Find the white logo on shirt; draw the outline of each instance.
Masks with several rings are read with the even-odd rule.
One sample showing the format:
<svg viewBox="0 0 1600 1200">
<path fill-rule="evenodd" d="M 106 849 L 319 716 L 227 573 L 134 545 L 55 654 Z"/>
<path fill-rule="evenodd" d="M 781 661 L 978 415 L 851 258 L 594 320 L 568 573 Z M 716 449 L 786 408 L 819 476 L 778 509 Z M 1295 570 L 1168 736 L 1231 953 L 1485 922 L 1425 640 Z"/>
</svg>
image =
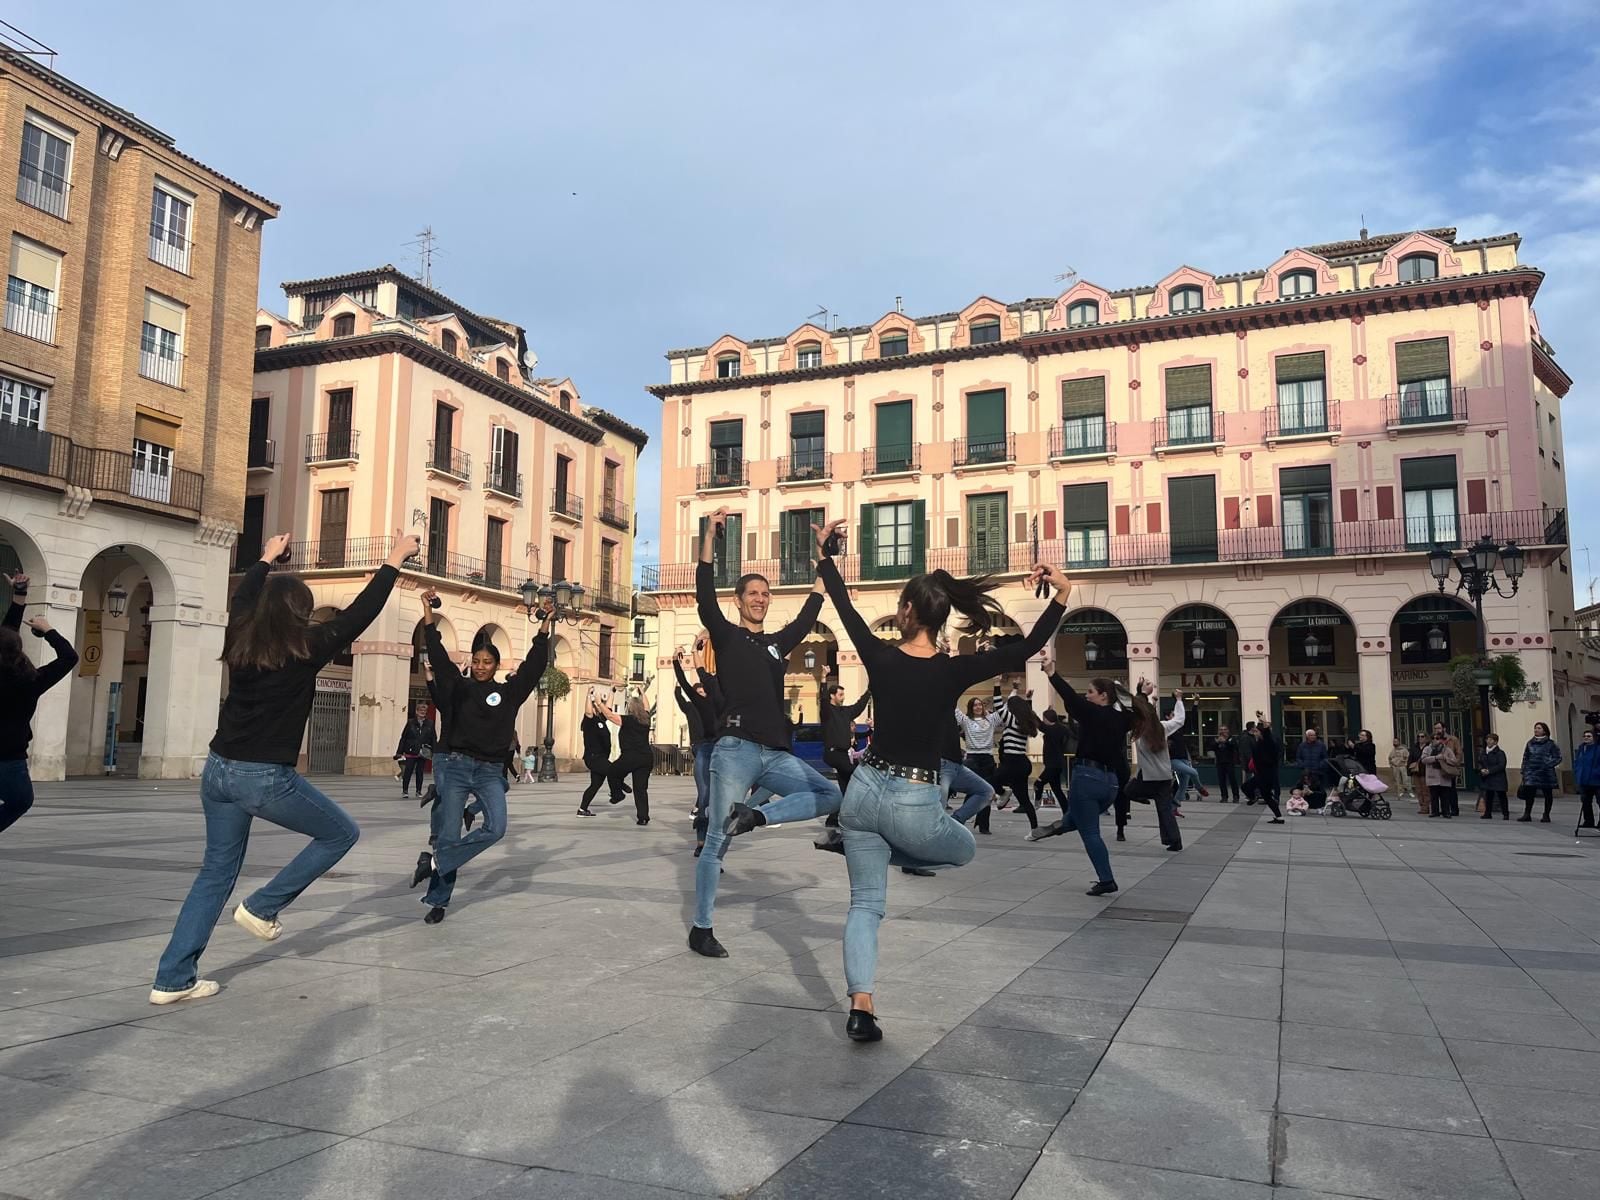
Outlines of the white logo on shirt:
<svg viewBox="0 0 1600 1200">
<path fill-rule="evenodd" d="M 502 694 L 496 691 L 488 694 L 485 698 L 485 703 L 492 707 L 496 707 L 500 705 L 502 701 Z"/>
<path fill-rule="evenodd" d="M 770 656 L 776 661 L 782 661 L 782 657 L 774 644 L 768 644 L 766 648 Z"/>
</svg>

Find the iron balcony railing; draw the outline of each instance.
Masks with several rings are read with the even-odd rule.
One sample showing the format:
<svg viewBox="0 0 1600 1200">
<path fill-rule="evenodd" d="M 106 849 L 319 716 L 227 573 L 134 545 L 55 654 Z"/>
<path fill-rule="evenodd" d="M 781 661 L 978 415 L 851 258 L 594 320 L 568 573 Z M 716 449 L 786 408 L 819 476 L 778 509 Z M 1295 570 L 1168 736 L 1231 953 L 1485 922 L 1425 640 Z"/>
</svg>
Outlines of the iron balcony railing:
<svg viewBox="0 0 1600 1200">
<path fill-rule="evenodd" d="M 640 588 L 644 591 L 655 591 L 660 589 L 661 569 L 658 563 L 639 566 L 640 582 Z"/>
<path fill-rule="evenodd" d="M 359 430 L 334 429 L 327 432 L 308 434 L 306 438 L 305 461 L 310 464 L 359 460 Z"/>
<path fill-rule="evenodd" d="M 807 450 L 794 452 L 777 460 L 778 476 L 779 483 L 796 483 L 812 481 L 824 481 L 832 478 L 831 452 L 819 450 Z"/>
<path fill-rule="evenodd" d="M 1154 434 L 1153 445 L 1157 448 L 1174 448 L 1215 444 L 1225 441 L 1225 414 L 1210 407 L 1197 406 L 1189 408 L 1172 410 L 1165 416 L 1157 418 L 1152 422 Z"/>
<path fill-rule="evenodd" d="M 630 588 L 615 580 L 607 580 L 602 578 L 592 591 L 590 598 L 597 607 L 610 611 L 625 612 L 631 609 L 632 594 Z"/>
<path fill-rule="evenodd" d="M 189 239 L 154 224 L 150 228 L 149 257 L 152 261 L 184 274 L 189 273 L 190 253 L 193 244 Z"/>
<path fill-rule="evenodd" d="M 68 478 L 73 444 L 70 439 L 35 426 L 0 420 L 0 468 L 7 468 L 62 481 Z"/>
<path fill-rule="evenodd" d="M 748 486 L 748 475 L 746 466 L 743 459 L 712 464 L 702 464 L 697 467 L 696 480 L 696 491 L 705 491 L 732 488 L 740 488 Z"/>
<path fill-rule="evenodd" d="M 625 502 L 613 496 L 603 496 L 600 511 L 600 519 L 605 523 L 613 527 L 626 531 L 630 526 L 630 508 Z"/>
<path fill-rule="evenodd" d="M 502 466 L 498 467 L 492 461 L 486 466 L 483 489 L 518 502 L 523 498 L 523 478 L 521 474 Z"/>
<path fill-rule="evenodd" d="M 168 462 L 128 452 L 73 445 L 68 482 L 91 491 L 129 497 L 198 513 L 202 504 L 204 476 L 195 472 L 173 468 Z"/>
<path fill-rule="evenodd" d="M 7 330 L 44 343 L 54 344 L 59 307 L 51 303 L 8 297 L 5 304 L 4 326 Z"/>
<path fill-rule="evenodd" d="M 429 440 L 427 444 L 427 453 L 426 466 L 428 470 L 443 474 L 464 481 L 470 481 L 470 455 L 466 452 L 456 448 L 449 444 Z"/>
<path fill-rule="evenodd" d="M 1099 418 L 1073 420 L 1050 428 L 1050 459 L 1063 459 L 1116 453 L 1116 423 Z"/>
<path fill-rule="evenodd" d="M 27 163 L 21 163 L 19 170 L 17 200 L 61 218 L 66 217 L 71 186 L 64 177 Z"/>
<path fill-rule="evenodd" d="M 576 493 L 569 489 L 555 488 L 552 493 L 550 508 L 552 513 L 568 517 L 574 520 L 581 520 L 583 516 L 583 507 L 582 498 Z"/>
<path fill-rule="evenodd" d="M 1305 401 L 1298 404 L 1277 404 L 1265 409 L 1264 438 L 1270 440 L 1300 436 L 1336 433 L 1341 431 L 1340 407 L 1337 400 Z"/>
<path fill-rule="evenodd" d="M 276 447 L 274 439 L 256 438 L 249 442 L 247 452 L 247 470 L 274 470 L 276 465 Z"/>
<path fill-rule="evenodd" d="M 144 377 L 170 387 L 181 387 L 182 381 L 183 359 L 181 355 L 169 357 L 153 351 L 141 349 L 139 373 Z"/>
<path fill-rule="evenodd" d="M 389 537 L 371 537 L 354 539 L 333 538 L 295 542 L 289 546 L 290 560 L 282 567 L 294 571 L 344 570 L 363 571 L 375 569 L 386 561 L 395 541 Z M 462 555 L 425 546 L 418 554 L 404 563 L 405 570 L 510 593 L 517 592 L 524 578 L 509 571 L 504 563 Z"/>
<path fill-rule="evenodd" d="M 913 472 L 921 469 L 920 456 L 921 444 L 891 444 L 864 448 L 863 453 L 863 473 L 870 476 Z"/>
<path fill-rule="evenodd" d="M 963 467 L 1011 462 L 1015 460 L 1015 434 L 1007 434 L 997 437 L 971 438 L 957 438 L 954 443 L 954 466 Z"/>
<path fill-rule="evenodd" d="M 1385 425 L 1390 428 L 1464 422 L 1468 419 L 1466 387 L 1450 387 L 1447 381 L 1439 380 L 1401 386 L 1400 392 L 1386 395 L 1383 404 Z"/>
</svg>

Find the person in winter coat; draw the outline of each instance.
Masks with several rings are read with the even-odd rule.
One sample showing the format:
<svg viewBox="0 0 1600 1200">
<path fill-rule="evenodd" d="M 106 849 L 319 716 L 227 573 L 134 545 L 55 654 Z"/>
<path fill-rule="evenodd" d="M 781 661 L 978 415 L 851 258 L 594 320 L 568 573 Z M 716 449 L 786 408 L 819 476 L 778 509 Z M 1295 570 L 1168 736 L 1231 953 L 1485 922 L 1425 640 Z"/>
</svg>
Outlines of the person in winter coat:
<svg viewBox="0 0 1600 1200">
<path fill-rule="evenodd" d="M 1575 779 L 1582 801 L 1581 828 L 1596 828 L 1595 799 L 1600 793 L 1600 743 L 1597 743 L 1595 731 L 1592 727 L 1585 730 L 1573 763 Z"/>
<path fill-rule="evenodd" d="M 1560 748 L 1550 736 L 1548 724 L 1542 722 L 1534 722 L 1534 735 L 1526 744 L 1523 754 L 1521 768 L 1522 783 L 1518 794 L 1525 802 L 1525 813 L 1518 821 L 1525 822 L 1531 821 L 1536 793 L 1543 791 L 1544 805 L 1541 823 L 1549 823 L 1557 780 L 1556 771 L 1562 760 Z"/>
<path fill-rule="evenodd" d="M 1485 736 L 1484 748 L 1478 764 L 1480 776 L 1479 786 L 1483 796 L 1484 809 L 1481 819 L 1492 819 L 1497 802 L 1503 819 L 1509 820 L 1507 791 L 1508 785 L 1506 770 L 1508 757 L 1499 745 L 1498 735 L 1491 733 Z"/>
<path fill-rule="evenodd" d="M 1402 739 L 1395 737 L 1388 758 L 1388 763 L 1400 798 L 1414 798 L 1414 793 L 1411 776 L 1409 772 L 1410 754 Z"/>
<path fill-rule="evenodd" d="M 1426 784 L 1429 790 L 1431 803 L 1430 817 L 1443 817 L 1448 818 L 1458 815 L 1453 810 L 1454 780 L 1460 769 L 1460 759 L 1442 730 L 1436 729 L 1432 740 L 1421 756 Z"/>
<path fill-rule="evenodd" d="M 1421 755 L 1431 742 L 1426 735 L 1418 734 L 1408 751 L 1408 770 L 1415 783 L 1420 815 L 1426 816 L 1431 810 L 1430 798 L 1424 778 L 1424 769 L 1421 762 Z"/>
<path fill-rule="evenodd" d="M 1307 727 L 1301 742 L 1296 749 L 1294 764 L 1302 774 L 1308 774 L 1319 783 L 1323 782 L 1328 772 L 1328 750 L 1325 744 L 1321 741 L 1317 729 Z"/>
<path fill-rule="evenodd" d="M 1232 802 L 1237 804 L 1241 796 L 1239 770 L 1240 747 L 1238 741 L 1231 733 L 1229 726 L 1220 727 L 1211 744 L 1211 751 L 1219 785 L 1221 803 Z"/>
<path fill-rule="evenodd" d="M 1355 740 L 1349 743 L 1349 751 L 1361 765 L 1364 773 L 1376 775 L 1377 771 L 1376 755 L 1377 747 L 1370 730 L 1362 729 Z"/>
<path fill-rule="evenodd" d="M 422 797 L 425 764 L 433 755 L 437 740 L 436 733 L 427 702 L 418 702 L 414 707 L 414 715 L 405 724 L 394 756 L 402 765 L 402 796 L 406 796 L 409 783 L 414 776 L 417 796 Z"/>
</svg>

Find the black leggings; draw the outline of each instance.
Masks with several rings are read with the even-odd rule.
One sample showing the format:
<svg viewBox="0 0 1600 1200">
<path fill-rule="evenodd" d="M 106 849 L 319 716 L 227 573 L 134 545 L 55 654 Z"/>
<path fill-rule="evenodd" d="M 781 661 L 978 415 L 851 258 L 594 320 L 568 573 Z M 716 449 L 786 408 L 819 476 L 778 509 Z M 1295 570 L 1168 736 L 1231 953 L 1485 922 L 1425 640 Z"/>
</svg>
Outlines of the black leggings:
<svg viewBox="0 0 1600 1200">
<path fill-rule="evenodd" d="M 611 765 L 609 760 L 601 758 L 584 759 L 584 763 L 590 775 L 590 783 L 583 793 L 580 805 L 582 809 L 588 809 L 592 801 L 606 780 Z"/>
<path fill-rule="evenodd" d="M 1553 802 L 1553 788 L 1548 786 L 1533 786 L 1525 785 L 1526 794 L 1524 819 L 1531 818 L 1536 795 L 1542 792 L 1544 802 L 1543 817 L 1548 819 L 1551 813 Z"/>
<path fill-rule="evenodd" d="M 624 755 L 611 764 L 607 777 L 613 803 L 620 803 L 623 796 L 622 787 L 627 777 L 631 774 L 637 818 L 642 822 L 649 821 L 648 781 L 653 765 L 653 757 L 631 757 Z"/>
<path fill-rule="evenodd" d="M 1503 789 L 1483 789 L 1483 796 L 1484 808 L 1483 819 L 1490 819 L 1494 814 L 1497 805 L 1502 816 L 1509 819 L 1508 793 Z"/>
<path fill-rule="evenodd" d="M 832 767 L 836 774 L 840 794 L 843 795 L 847 790 L 854 768 L 847 750 L 828 749 L 823 752 L 823 762 Z M 837 828 L 839 824 L 839 815 L 837 812 L 828 816 L 825 822 L 827 828 Z"/>
<path fill-rule="evenodd" d="M 414 776 L 416 783 L 416 793 L 420 798 L 423 788 L 425 759 L 418 757 L 407 757 L 402 760 L 402 795 L 406 793 L 409 784 Z"/>
<path fill-rule="evenodd" d="M 1031 828 L 1038 829 L 1038 822 L 1035 808 L 1029 797 L 1029 782 L 1031 774 L 1031 761 L 1025 755 L 1002 754 L 999 769 L 993 781 L 997 796 L 1008 787 L 1016 798 L 1019 810 L 1027 817 Z"/>
<path fill-rule="evenodd" d="M 34 794 L 26 758 L 0 763 L 0 831 L 7 829 L 30 810 L 34 802 Z"/>
<path fill-rule="evenodd" d="M 1580 820 L 1582 827 L 1592 827 L 1595 823 L 1595 800 L 1600 794 L 1600 788 L 1593 786 L 1586 786 L 1581 789 L 1582 812 Z M 1504 803 L 1504 793 L 1502 793 L 1502 806 Z"/>
<path fill-rule="evenodd" d="M 1042 798 L 1045 788 L 1049 787 L 1061 811 L 1065 814 L 1067 801 L 1060 783 L 1061 776 L 1064 772 L 1064 764 L 1047 762 L 1043 766 L 1041 774 L 1034 781 L 1034 801 L 1037 805 Z"/>
</svg>

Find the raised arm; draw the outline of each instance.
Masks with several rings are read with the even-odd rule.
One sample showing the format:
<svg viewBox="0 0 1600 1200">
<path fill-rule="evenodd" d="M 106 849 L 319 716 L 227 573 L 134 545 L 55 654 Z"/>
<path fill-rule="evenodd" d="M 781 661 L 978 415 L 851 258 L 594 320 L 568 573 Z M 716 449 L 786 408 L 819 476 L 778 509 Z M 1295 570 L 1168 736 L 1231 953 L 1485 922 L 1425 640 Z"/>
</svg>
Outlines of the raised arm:
<svg viewBox="0 0 1600 1200">
<path fill-rule="evenodd" d="M 437 625 L 437 615 L 429 604 L 433 594 L 431 589 L 420 594 L 424 613 L 423 628 L 424 647 L 428 663 L 435 678 L 429 682 L 429 692 L 436 705 L 443 707 L 453 703 L 456 682 L 461 678 L 460 671 L 445 651 Z"/>
<path fill-rule="evenodd" d="M 819 574 L 819 578 L 794 620 L 779 630 L 774 639 L 780 653 L 786 656 L 810 633 L 816 622 L 821 610 L 823 597 L 822 592 L 825 586 Z"/>
<path fill-rule="evenodd" d="M 507 682 L 509 697 L 514 703 L 521 704 L 536 689 L 550 663 L 551 635 L 555 620 L 553 605 L 543 615 L 539 632 L 535 635 L 520 666 Z"/>
<path fill-rule="evenodd" d="M 843 707 L 841 710 L 847 719 L 852 721 L 864 711 L 870 700 L 870 690 L 864 692 L 855 704 Z"/>
<path fill-rule="evenodd" d="M 1162 722 L 1165 732 L 1170 736 L 1182 728 L 1185 722 L 1186 713 L 1181 695 L 1175 695 L 1171 716 Z"/>
<path fill-rule="evenodd" d="M 700 552 L 696 570 L 696 595 L 698 615 L 708 633 L 715 634 L 731 628 L 732 624 L 721 611 L 716 592 L 713 567 L 717 533 L 725 528 L 728 511 L 724 506 L 708 516 L 705 533 L 701 540 Z"/>
<path fill-rule="evenodd" d="M 864 661 L 874 659 L 887 646 L 876 637 L 854 607 L 849 597 L 848 590 L 831 557 L 824 557 L 819 564 L 819 574 L 846 631 L 857 651 Z M 807 606 L 817 597 L 808 597 Z M 814 609 L 812 615 L 813 622 L 816 616 Z"/>
<path fill-rule="evenodd" d="M 260 558 L 247 569 L 230 601 L 230 617 L 250 611 L 258 600 L 266 579 L 275 560 L 284 553 L 289 544 L 290 534 L 284 533 L 273 536 L 265 543 Z"/>
<path fill-rule="evenodd" d="M 1076 692 L 1068 682 L 1058 674 L 1052 671 L 1048 677 L 1048 681 L 1060 697 L 1067 712 L 1071 715 L 1081 720 L 1095 707 L 1087 698 Z"/>
<path fill-rule="evenodd" d="M 15 574 L 2 574 L 12 589 L 12 599 L 4 618 L 0 625 L 20 631 L 24 613 L 24 599 L 28 593 L 29 577 L 26 573 L 19 572 Z"/>
<path fill-rule="evenodd" d="M 707 701 L 713 706 L 713 713 L 720 712 L 724 704 L 724 700 L 717 677 L 712 673 L 701 670 L 698 675 L 699 682 L 706 690 Z"/>
<path fill-rule="evenodd" d="M 611 709 L 605 701 L 597 696 L 595 700 L 595 705 L 600 715 L 605 719 L 616 725 L 620 726 L 622 722 L 621 716 Z"/>
<path fill-rule="evenodd" d="M 72 645 L 58 632 L 51 627 L 45 617 L 37 616 L 27 622 L 34 634 L 44 638 L 55 652 L 56 656 L 51 662 L 40 667 L 36 671 L 32 687 L 36 695 L 41 695 L 68 675 L 78 662 L 79 657 Z"/>
</svg>

